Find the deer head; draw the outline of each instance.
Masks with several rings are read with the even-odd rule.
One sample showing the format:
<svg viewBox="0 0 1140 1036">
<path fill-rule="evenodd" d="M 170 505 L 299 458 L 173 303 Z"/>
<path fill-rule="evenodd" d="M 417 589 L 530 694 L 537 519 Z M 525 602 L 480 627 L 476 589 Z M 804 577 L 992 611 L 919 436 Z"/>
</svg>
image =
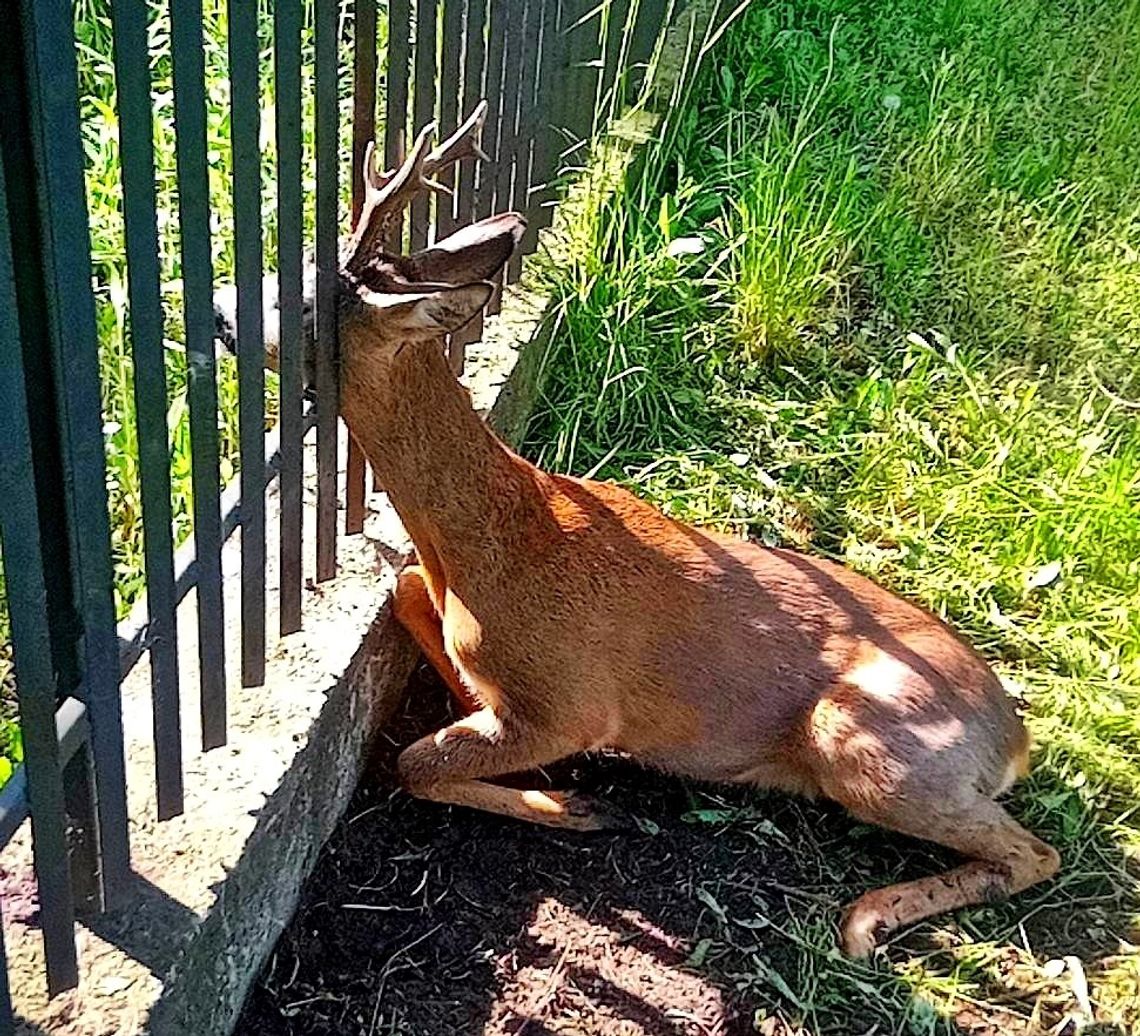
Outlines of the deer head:
<svg viewBox="0 0 1140 1036">
<path fill-rule="evenodd" d="M 488 160 L 478 141 L 488 110 L 484 100 L 452 136 L 430 151 L 435 125 L 424 126 L 400 169 L 380 172 L 374 145 L 368 144 L 362 170 L 364 194 L 360 215 L 341 253 L 339 305 L 342 347 L 370 349 L 380 364 L 389 351 L 412 340 L 433 340 L 468 323 L 487 302 L 492 287 L 486 282 L 506 263 L 526 227 L 523 218 L 515 212 L 491 217 L 462 229 L 426 249 L 405 256 L 384 250 L 393 221 L 420 192 L 431 191 L 446 195 L 452 192 L 435 179 L 441 171 L 465 159 Z M 303 380 L 307 390 L 314 385 L 316 267 L 311 261 L 305 263 L 302 300 Z M 278 279 L 276 273 L 267 275 L 263 281 L 264 331 L 267 368 L 277 370 L 280 320 Z M 236 352 L 236 288 L 227 284 L 214 297 L 216 338 L 228 351 Z"/>
</svg>

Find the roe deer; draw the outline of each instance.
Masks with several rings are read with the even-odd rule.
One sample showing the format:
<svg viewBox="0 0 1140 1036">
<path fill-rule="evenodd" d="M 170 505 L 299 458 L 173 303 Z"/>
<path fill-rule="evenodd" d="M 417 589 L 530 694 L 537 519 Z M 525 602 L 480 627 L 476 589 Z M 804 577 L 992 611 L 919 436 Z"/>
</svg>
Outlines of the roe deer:
<svg viewBox="0 0 1140 1036">
<path fill-rule="evenodd" d="M 444 356 L 443 337 L 471 320 L 489 299 L 492 278 L 515 249 L 525 223 L 516 213 L 487 218 L 415 256 L 390 256 L 381 250 L 386 222 L 421 189 L 455 140 L 428 155 L 428 126 L 397 173 L 379 174 L 366 160 L 366 203 L 343 258 L 340 327 L 340 408 L 413 539 L 419 562 L 399 575 L 395 612 L 467 711 L 465 717 L 403 750 L 398 763 L 400 781 L 412 795 L 564 828 L 598 830 L 615 819 L 601 804 L 572 793 L 516 790 L 487 780 L 606 747 L 666 772 L 712 782 L 734 782 L 829 797 L 864 821 L 953 848 L 970 860 L 948 872 L 869 892 L 849 906 L 840 930 L 847 954 L 867 955 L 885 933 L 929 916 L 1016 893 L 1056 873 L 1058 853 L 1018 824 L 995 799 L 1028 770 L 1029 738 L 1001 684 L 979 655 L 936 617 L 836 563 L 685 526 L 615 485 L 545 473 L 515 454 L 477 417 Z"/>
</svg>

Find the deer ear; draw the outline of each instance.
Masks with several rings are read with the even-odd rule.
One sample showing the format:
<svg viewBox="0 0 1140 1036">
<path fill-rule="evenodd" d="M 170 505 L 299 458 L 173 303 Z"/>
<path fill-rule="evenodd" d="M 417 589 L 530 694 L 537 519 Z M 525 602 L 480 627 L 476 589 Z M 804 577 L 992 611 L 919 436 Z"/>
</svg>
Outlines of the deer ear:
<svg viewBox="0 0 1140 1036">
<path fill-rule="evenodd" d="M 406 259 L 413 281 L 452 284 L 466 284 L 489 279 L 501 269 L 515 250 L 526 228 L 526 222 L 519 213 L 510 212 L 484 219 L 462 228 L 431 247 L 413 254 Z"/>
<path fill-rule="evenodd" d="M 493 290 L 492 285 L 480 282 L 456 287 L 442 287 L 429 291 L 394 294 L 368 292 L 361 297 L 375 312 L 377 321 L 390 331 L 399 330 L 421 336 L 436 336 L 456 331 L 470 321 L 488 302 Z"/>
</svg>

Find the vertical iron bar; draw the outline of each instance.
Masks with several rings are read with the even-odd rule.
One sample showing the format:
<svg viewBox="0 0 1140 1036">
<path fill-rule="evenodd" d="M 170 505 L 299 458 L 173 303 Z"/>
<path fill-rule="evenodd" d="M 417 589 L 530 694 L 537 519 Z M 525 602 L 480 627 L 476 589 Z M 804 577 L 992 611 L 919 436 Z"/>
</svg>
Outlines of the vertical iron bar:
<svg viewBox="0 0 1140 1036">
<path fill-rule="evenodd" d="M 13 1036 L 15 1029 L 11 1001 L 6 953 L 4 942 L 2 916 L 0 916 L 0 1036 Z"/>
<path fill-rule="evenodd" d="M 460 63 L 463 41 L 463 0 L 443 0 L 439 89 L 439 135 L 442 139 L 453 132 L 459 123 Z M 455 212 L 456 198 L 440 196 L 436 204 L 436 240 L 440 240 L 450 235 L 456 228 Z M 439 181 L 452 188 L 456 182 L 454 167 L 450 167 L 440 173 Z"/>
<path fill-rule="evenodd" d="M 542 0 L 540 39 L 538 54 L 535 112 L 533 123 L 532 193 L 528 215 L 528 226 L 522 242 L 522 252 L 527 253 L 533 251 L 537 243 L 539 229 L 549 225 L 554 197 L 555 166 L 554 159 L 556 151 L 553 104 L 559 82 L 562 78 L 561 36 L 558 30 L 558 0 Z"/>
<path fill-rule="evenodd" d="M 234 244 L 237 303 L 240 474 L 242 498 L 241 543 L 241 672 L 242 686 L 259 686 L 264 683 L 266 637 L 265 544 L 265 363 L 262 297 L 262 231 L 260 215 L 260 120 L 258 4 L 238 2 L 228 7 L 231 148 L 233 157 Z"/>
<path fill-rule="evenodd" d="M 92 755 L 88 743 L 82 743 L 63 765 L 64 808 L 67 818 L 67 837 L 70 859 L 73 906 L 77 916 L 91 916 L 101 912 L 100 866 L 97 822 L 94 809 L 97 793 Z"/>
<path fill-rule="evenodd" d="M 499 160 L 498 143 L 502 110 L 504 55 L 506 38 L 509 28 L 510 0 L 488 0 L 488 32 L 486 56 L 485 95 L 488 102 L 488 113 L 483 135 L 483 145 L 492 160 L 480 169 L 476 194 L 476 218 L 481 219 L 490 216 L 495 208 L 495 185 L 497 164 Z"/>
<path fill-rule="evenodd" d="M 386 84 L 385 159 L 389 168 L 397 168 L 404 160 L 406 149 L 409 92 L 410 24 L 411 15 L 410 0 L 389 0 L 388 45 Z M 403 213 L 397 213 L 390 222 L 387 246 L 391 251 L 403 251 L 405 218 Z"/>
<path fill-rule="evenodd" d="M 512 197 L 511 208 L 527 214 L 530 184 L 531 150 L 534 126 L 534 95 L 541 0 L 523 0 L 520 65 L 518 88 L 518 113 L 511 160 L 513 168 Z M 512 283 L 518 279 L 521 269 L 522 249 L 516 249 L 507 264 L 505 283 Z"/>
<path fill-rule="evenodd" d="M 27 775 L 35 863 L 47 973 L 49 996 L 77 985 L 78 973 L 63 790 L 55 718 L 57 690 L 50 640 L 31 443 L 9 231 L 4 170 L 0 162 L 0 439 L 5 445 L 0 454 L 0 530 L 10 622 L 10 633 Z"/>
<path fill-rule="evenodd" d="M 627 96 L 636 96 L 643 88 L 648 70 L 648 65 L 656 46 L 660 34 L 665 31 L 669 5 L 663 0 L 633 0 L 636 4 L 628 40 L 625 69 L 627 80 Z"/>
<path fill-rule="evenodd" d="M 522 21 L 526 0 L 504 0 L 503 6 L 506 10 L 506 44 L 503 61 L 504 65 L 500 128 L 496 156 L 495 210 L 499 212 L 507 211 L 512 205 L 512 158 L 515 150 L 522 51 Z"/>
<path fill-rule="evenodd" d="M 195 555 L 197 568 L 196 593 L 202 739 L 203 751 L 226 743 L 226 704 L 225 635 L 221 556 L 222 544 L 218 434 L 218 400 L 215 359 L 212 290 L 213 275 L 210 242 L 210 203 L 207 162 L 202 0 L 171 0 L 170 6 L 180 246 L 187 367 Z"/>
<path fill-rule="evenodd" d="M 389 0 L 388 49 L 386 87 L 385 156 L 388 168 L 396 169 L 405 158 L 408 109 L 410 0 Z M 404 238 L 404 214 L 399 212 L 390 223 L 388 247 L 395 251 L 401 251 Z"/>
<path fill-rule="evenodd" d="M 626 28 L 629 12 L 629 0 L 609 0 L 604 12 L 602 47 L 603 55 L 597 117 L 599 121 L 595 126 L 595 133 L 620 113 L 622 101 L 620 87 L 623 72 L 622 63 L 628 47 Z"/>
<path fill-rule="evenodd" d="M 412 122 L 413 131 L 418 132 L 435 118 L 435 29 L 437 22 L 435 7 L 436 0 L 416 0 L 415 89 Z M 412 223 L 408 232 L 410 249 L 414 252 L 426 247 L 431 219 L 431 199 L 425 190 L 412 199 Z M 437 126 L 437 137 L 441 138 L 450 128 Z"/>
<path fill-rule="evenodd" d="M 317 308 L 316 312 L 317 452 L 317 545 L 316 574 L 318 581 L 330 580 L 336 573 L 337 541 L 336 517 L 337 503 L 337 475 L 338 385 L 335 365 L 337 326 L 336 314 L 338 227 L 338 175 L 339 153 L 337 95 L 337 62 L 338 4 L 318 1 L 315 5 L 315 111 Z"/>
<path fill-rule="evenodd" d="M 368 144 L 374 142 L 376 126 L 377 62 L 377 13 L 376 0 L 355 0 L 354 73 L 354 100 L 352 145 L 351 220 L 354 226 L 362 209 L 364 196 L 363 163 Z"/>
<path fill-rule="evenodd" d="M 463 61 L 463 90 L 460 108 L 462 118 L 467 118 L 483 98 L 483 83 L 484 77 L 486 0 L 468 0 L 466 11 L 465 38 Z M 469 160 L 461 163 L 458 172 L 459 187 L 458 206 L 458 223 L 463 227 L 475 217 L 475 188 L 479 162 Z"/>
<path fill-rule="evenodd" d="M 64 0 L 26 0 L 21 5 L 31 158 L 36 170 L 39 261 L 54 380 L 55 403 L 63 462 L 63 497 L 68 518 L 73 601 L 82 626 L 82 692 L 89 717 L 98 791 L 94 817 L 77 817 L 78 827 L 97 836 L 103 866 L 98 881 L 104 908 L 120 899 L 130 872 L 118 659 L 94 299 L 91 284 L 90 240 L 84 177 L 72 4 Z"/>
<path fill-rule="evenodd" d="M 485 54 L 485 38 L 486 0 L 467 0 L 465 15 L 461 112 L 461 118 L 466 118 L 482 100 Z M 458 169 L 457 225 L 461 227 L 471 223 L 476 212 L 476 176 L 485 176 L 487 172 L 478 170 L 478 162 L 469 160 L 461 163 Z M 448 344 L 449 358 L 457 375 L 462 373 L 467 345 L 481 339 L 483 327 L 483 310 L 462 328 L 451 335 Z"/>
<path fill-rule="evenodd" d="M 506 16 L 505 21 L 506 44 L 503 61 L 504 68 L 499 136 L 495 155 L 495 192 L 494 211 L 504 213 L 512 208 L 512 179 L 518 117 L 520 74 L 523 41 L 521 24 L 526 0 L 500 0 Z M 506 282 L 506 270 L 497 281 L 498 286 L 488 308 L 488 312 L 497 312 L 501 304 L 502 287 Z"/>
<path fill-rule="evenodd" d="M 302 551 L 303 501 L 302 296 L 302 205 L 301 0 L 275 0 L 274 15 L 275 107 L 277 158 L 279 344 L 280 498 L 280 589 L 279 628 L 281 636 L 298 631 L 302 624 Z"/>
<path fill-rule="evenodd" d="M 417 0 L 414 63 L 415 74 L 413 112 L 413 130 L 417 132 L 434 119 L 436 98 L 437 0 Z M 412 251 L 424 248 L 428 244 L 431 215 L 429 194 L 422 192 L 413 199 L 411 209 L 410 232 L 410 247 Z"/>
<path fill-rule="evenodd" d="M 127 0 L 114 0 L 111 5 L 130 312 L 130 332 L 134 371 L 134 391 L 139 451 L 157 795 L 159 816 L 172 816 L 182 810 L 182 755 L 167 416 L 167 404 L 157 224 L 146 7 Z"/>
<path fill-rule="evenodd" d="M 354 227 L 363 204 L 363 162 L 367 145 L 375 139 L 377 54 L 377 10 L 375 0 L 354 0 L 354 101 L 352 137 L 351 190 L 352 205 L 351 221 Z M 346 503 L 345 534 L 356 534 L 363 530 L 365 514 L 365 459 L 357 439 L 349 435 L 346 463 Z"/>
<path fill-rule="evenodd" d="M 598 25 L 601 17 L 593 0 L 563 0 L 568 9 L 567 32 L 568 63 L 569 67 L 568 84 L 569 90 L 566 126 L 571 138 L 568 151 L 572 153 L 581 149 L 591 136 L 597 102 L 598 62 L 600 54 Z"/>
</svg>

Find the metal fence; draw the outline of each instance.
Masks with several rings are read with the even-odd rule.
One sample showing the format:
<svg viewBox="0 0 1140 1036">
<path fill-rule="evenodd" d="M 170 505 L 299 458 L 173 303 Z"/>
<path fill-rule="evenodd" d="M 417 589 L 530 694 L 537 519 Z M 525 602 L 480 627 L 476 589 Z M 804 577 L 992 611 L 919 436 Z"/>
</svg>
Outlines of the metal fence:
<svg viewBox="0 0 1140 1036">
<path fill-rule="evenodd" d="M 389 0 L 386 53 L 378 55 L 377 0 L 273 0 L 271 6 L 280 358 L 277 427 L 265 436 L 262 185 L 259 11 L 266 2 L 231 2 L 227 10 L 238 375 L 239 479 L 224 487 L 220 472 L 202 0 L 106 0 L 112 22 L 146 583 L 145 605 L 116 625 L 99 369 L 73 9 L 69 0 L 18 0 L 12 42 L 0 52 L 0 529 L 24 762 L 0 791 L 0 847 L 30 815 L 49 994 L 78 983 L 74 918 L 121 903 L 131 873 L 119 683 L 149 652 L 158 818 L 175 817 L 184 806 L 177 611 L 191 590 L 196 596 L 202 750 L 217 748 L 227 740 L 222 549 L 235 530 L 241 529 L 240 675 L 246 687 L 264 682 L 266 651 L 266 487 L 280 480 L 280 634 L 301 629 L 303 440 L 316 424 L 316 574 L 321 581 L 336 574 L 338 439 L 333 348 L 318 348 L 316 407 L 307 404 L 301 377 L 305 316 L 303 248 L 315 244 L 317 341 L 326 345 L 336 331 L 334 298 L 339 237 L 339 87 L 349 74 L 337 54 L 352 31 L 352 219 L 359 208 L 358 182 L 365 146 L 376 135 L 378 76 L 383 81 L 383 148 L 389 168 L 401 161 L 409 131 L 434 120 L 445 135 L 485 97 L 490 105 L 482 143 L 494 161 L 458 168 L 451 198 L 418 198 L 392 244 L 421 247 L 473 219 L 513 208 L 528 213 L 527 251 L 549 220 L 560 173 L 620 99 L 631 71 L 645 61 L 664 15 L 663 8 L 614 0 L 414 0 Z M 178 191 L 179 236 L 193 489 L 192 538 L 179 547 L 172 533 L 170 455 L 153 127 L 151 21 L 161 7 L 169 14 Z M 303 35 L 311 30 L 315 122 L 315 243 L 303 239 Z M 349 441 L 344 532 L 359 533 L 364 522 L 366 466 L 357 444 Z M 0 940 L 0 1034 L 13 1025 Z M 456 367 L 482 327 L 477 323 L 449 343 Z M 506 271 L 507 283 L 520 275 L 517 258 Z"/>
</svg>

